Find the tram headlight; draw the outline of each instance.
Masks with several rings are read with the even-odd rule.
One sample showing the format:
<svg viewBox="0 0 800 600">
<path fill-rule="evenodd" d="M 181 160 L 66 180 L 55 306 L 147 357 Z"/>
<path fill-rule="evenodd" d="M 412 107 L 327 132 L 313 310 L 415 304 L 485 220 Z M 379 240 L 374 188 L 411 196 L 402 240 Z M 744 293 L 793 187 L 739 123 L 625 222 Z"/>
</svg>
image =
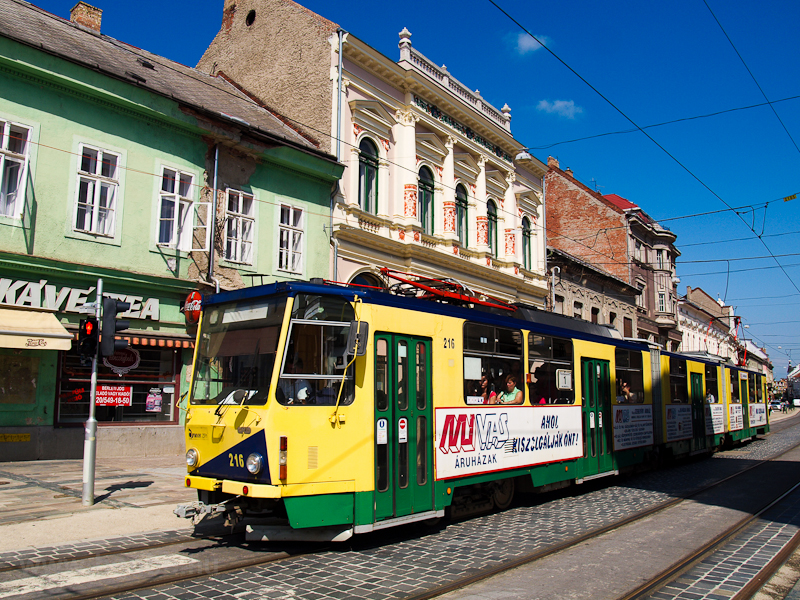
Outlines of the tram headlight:
<svg viewBox="0 0 800 600">
<path fill-rule="evenodd" d="M 186 456 L 186 463 L 188 467 L 194 467 L 198 464 L 199 458 L 199 454 L 196 449 L 192 448 L 187 451 Z"/>
<path fill-rule="evenodd" d="M 246 467 L 249 472 L 254 475 L 260 472 L 263 468 L 264 460 L 261 454 L 257 453 L 251 453 L 246 460 Z"/>
</svg>

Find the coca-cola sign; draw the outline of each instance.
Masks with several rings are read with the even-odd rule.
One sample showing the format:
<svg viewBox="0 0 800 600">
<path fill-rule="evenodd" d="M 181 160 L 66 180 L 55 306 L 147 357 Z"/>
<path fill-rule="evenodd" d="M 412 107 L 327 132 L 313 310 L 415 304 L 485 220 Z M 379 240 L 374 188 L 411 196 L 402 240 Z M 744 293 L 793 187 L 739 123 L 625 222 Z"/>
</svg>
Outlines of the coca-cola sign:
<svg viewBox="0 0 800 600">
<path fill-rule="evenodd" d="M 192 325 L 198 323 L 200 317 L 202 306 L 202 296 L 199 291 L 194 290 L 188 295 L 182 308 L 185 318 L 186 324 Z"/>
<path fill-rule="evenodd" d="M 121 376 L 138 367 L 140 363 L 140 355 L 138 351 L 132 348 L 126 348 L 121 350 L 117 350 L 112 356 L 103 358 L 103 363 L 115 373 Z"/>
</svg>

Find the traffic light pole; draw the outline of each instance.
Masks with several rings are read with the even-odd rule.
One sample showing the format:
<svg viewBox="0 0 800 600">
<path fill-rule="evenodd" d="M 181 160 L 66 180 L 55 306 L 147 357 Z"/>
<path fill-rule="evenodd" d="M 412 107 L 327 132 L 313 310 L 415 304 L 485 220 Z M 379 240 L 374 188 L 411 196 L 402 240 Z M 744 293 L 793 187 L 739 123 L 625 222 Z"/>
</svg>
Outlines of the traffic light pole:
<svg viewBox="0 0 800 600">
<path fill-rule="evenodd" d="M 97 422 L 95 416 L 96 391 L 97 387 L 97 375 L 99 344 L 92 358 L 92 366 L 89 405 L 89 416 L 85 426 L 84 451 L 82 500 L 82 506 L 92 506 L 94 502 L 96 443 Z M 96 291 L 96 305 L 95 313 L 98 323 L 100 322 L 103 299 L 103 279 L 98 279 Z"/>
</svg>

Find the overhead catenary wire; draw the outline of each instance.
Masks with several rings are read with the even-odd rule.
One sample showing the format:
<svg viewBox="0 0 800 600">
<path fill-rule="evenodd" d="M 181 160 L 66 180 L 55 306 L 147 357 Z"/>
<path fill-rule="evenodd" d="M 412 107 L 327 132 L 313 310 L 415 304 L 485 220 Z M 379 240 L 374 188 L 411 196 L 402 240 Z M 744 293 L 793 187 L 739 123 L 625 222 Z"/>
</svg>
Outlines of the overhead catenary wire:
<svg viewBox="0 0 800 600">
<path fill-rule="evenodd" d="M 696 181 L 729 209 L 734 210 L 731 205 L 674 155 L 657 141 L 612 101 L 568 64 L 533 34 L 515 18 L 493 0 L 487 0 L 494 6 L 560 63 L 571 72 L 646 137 L 657 147 Z M 773 259 L 795 289 L 800 293 L 800 289 L 777 259 L 773 257 Z M 763 239 L 756 234 L 759 240 L 770 255 L 774 254 Z M 754 229 L 750 227 L 740 214 L 736 213 L 745 226 L 755 234 Z"/>
</svg>

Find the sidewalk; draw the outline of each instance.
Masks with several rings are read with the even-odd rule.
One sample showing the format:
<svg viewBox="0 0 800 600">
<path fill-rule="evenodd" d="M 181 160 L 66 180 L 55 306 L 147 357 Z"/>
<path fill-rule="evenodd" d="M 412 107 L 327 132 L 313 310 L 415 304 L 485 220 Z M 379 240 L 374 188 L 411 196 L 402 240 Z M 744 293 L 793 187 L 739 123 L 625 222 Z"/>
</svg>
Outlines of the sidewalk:
<svg viewBox="0 0 800 600">
<path fill-rule="evenodd" d="M 95 505 L 88 507 L 82 506 L 82 490 L 83 464 L 82 460 L 63 460 L 8 462 L 0 463 L 0 553 L 29 547 L 55 546 L 89 540 L 105 539 L 157 531 L 191 530 L 191 521 L 174 516 L 173 511 L 177 504 L 194 502 L 197 498 L 196 491 L 183 486 L 186 470 L 183 456 L 164 457 L 97 459 L 95 471 Z"/>
</svg>

